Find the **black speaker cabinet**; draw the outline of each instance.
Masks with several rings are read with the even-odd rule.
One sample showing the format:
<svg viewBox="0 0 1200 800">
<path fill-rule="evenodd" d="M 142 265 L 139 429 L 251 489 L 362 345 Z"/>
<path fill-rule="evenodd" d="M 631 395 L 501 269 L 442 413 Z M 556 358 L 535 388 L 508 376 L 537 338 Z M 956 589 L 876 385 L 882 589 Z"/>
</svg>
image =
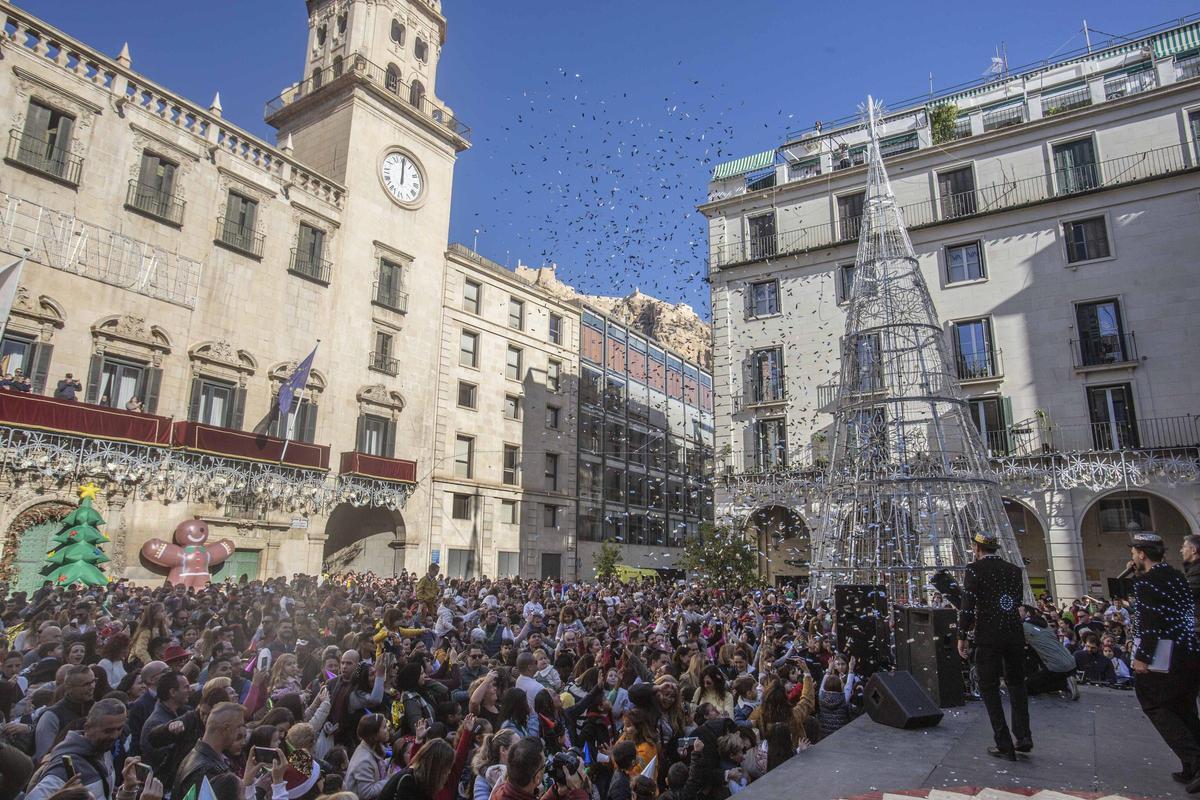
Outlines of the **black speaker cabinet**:
<svg viewBox="0 0 1200 800">
<path fill-rule="evenodd" d="M 932 698 L 916 681 L 910 673 L 904 671 L 875 673 L 868 682 L 865 689 L 865 708 L 872 721 L 893 727 L 904 729 L 914 729 L 935 726 L 940 723 L 944 715 Z"/>
<path fill-rule="evenodd" d="M 836 629 L 836 650 L 840 653 L 855 657 L 859 675 L 868 676 L 881 666 L 890 663 L 890 641 L 887 612 L 888 603 L 884 586 L 862 585 L 840 585 L 834 587 L 834 601 Z"/>
<path fill-rule="evenodd" d="M 940 708 L 964 706 L 964 686 L 962 662 L 957 651 L 957 613 L 952 609 L 908 607 L 898 611 L 895 632 L 897 669 L 910 672 L 919 685 L 931 696 Z"/>
</svg>

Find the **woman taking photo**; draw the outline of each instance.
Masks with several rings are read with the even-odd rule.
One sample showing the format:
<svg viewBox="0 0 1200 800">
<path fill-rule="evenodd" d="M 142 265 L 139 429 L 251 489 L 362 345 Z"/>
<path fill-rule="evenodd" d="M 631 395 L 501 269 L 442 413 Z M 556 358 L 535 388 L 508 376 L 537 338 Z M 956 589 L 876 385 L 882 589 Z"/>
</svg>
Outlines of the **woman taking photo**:
<svg viewBox="0 0 1200 800">
<path fill-rule="evenodd" d="M 344 782 L 344 788 L 363 800 L 377 800 L 391 776 L 391 757 L 389 752 L 390 728 L 387 718 L 381 714 L 368 714 L 360 719 L 357 728 L 358 744 L 350 760 Z"/>
</svg>

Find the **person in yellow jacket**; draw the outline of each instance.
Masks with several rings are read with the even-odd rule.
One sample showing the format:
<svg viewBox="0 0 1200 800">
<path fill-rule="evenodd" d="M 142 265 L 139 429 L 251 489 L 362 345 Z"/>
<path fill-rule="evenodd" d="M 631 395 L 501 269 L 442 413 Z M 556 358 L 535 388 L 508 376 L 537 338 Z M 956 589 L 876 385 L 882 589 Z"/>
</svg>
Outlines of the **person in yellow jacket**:
<svg viewBox="0 0 1200 800">
<path fill-rule="evenodd" d="M 436 614 L 437 600 L 440 594 L 440 588 L 437 581 L 437 577 L 440 569 L 438 563 L 431 563 L 426 574 L 419 579 L 416 585 L 415 592 L 416 597 L 424 606 L 424 613 Z"/>
</svg>

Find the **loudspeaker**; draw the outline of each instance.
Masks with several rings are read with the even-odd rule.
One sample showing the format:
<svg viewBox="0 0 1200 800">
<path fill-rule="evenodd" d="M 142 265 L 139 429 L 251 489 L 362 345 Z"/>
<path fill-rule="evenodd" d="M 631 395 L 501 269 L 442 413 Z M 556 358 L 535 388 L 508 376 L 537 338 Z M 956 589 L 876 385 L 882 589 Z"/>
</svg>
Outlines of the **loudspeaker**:
<svg viewBox="0 0 1200 800">
<path fill-rule="evenodd" d="M 836 651 L 856 658 L 858 674 L 868 676 L 881 666 L 890 663 L 890 648 L 887 612 L 887 596 L 883 586 L 867 585 L 840 585 L 834 587 L 834 601 L 836 629 Z"/>
<path fill-rule="evenodd" d="M 865 709 L 873 721 L 896 728 L 911 729 L 935 726 L 940 723 L 944 715 L 930 696 L 916 681 L 910 673 L 904 671 L 875 673 L 868 682 L 865 691 Z"/>
<path fill-rule="evenodd" d="M 897 669 L 910 672 L 919 685 L 933 698 L 937 706 L 944 708 L 964 705 L 964 685 L 962 661 L 957 651 L 957 613 L 952 609 L 909 607 L 900 610 L 895 629 Z"/>
</svg>

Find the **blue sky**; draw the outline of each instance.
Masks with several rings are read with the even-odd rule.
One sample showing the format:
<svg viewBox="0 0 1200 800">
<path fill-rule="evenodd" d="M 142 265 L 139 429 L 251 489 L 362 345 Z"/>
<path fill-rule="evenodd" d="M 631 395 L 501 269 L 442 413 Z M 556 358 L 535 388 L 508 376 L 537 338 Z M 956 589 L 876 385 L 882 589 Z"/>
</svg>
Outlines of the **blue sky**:
<svg viewBox="0 0 1200 800">
<path fill-rule="evenodd" d="M 1165 0 L 1136 3 L 1014 0 L 1004 3 L 969 2 L 805 4 L 759 0 L 443 0 L 449 28 L 436 91 L 474 131 L 474 148 L 459 157 L 450 238 L 471 245 L 478 229 L 478 250 L 501 263 L 559 264 L 559 277 L 587 293 L 624 294 L 635 287 L 668 300 L 688 303 L 707 316 L 702 217 L 695 212 L 713 163 L 776 146 L 787 131 L 853 113 L 868 92 L 894 103 L 928 91 L 930 71 L 938 88 L 978 78 L 1002 41 L 1013 68 L 1082 46 L 1082 19 L 1094 29 L 1093 44 L 1197 11 L 1195 4 Z M 157 0 L 25 0 L 19 5 L 111 55 L 128 39 L 136 70 L 205 106 L 219 89 L 226 118 L 274 141 L 262 118 L 263 103 L 300 76 L 306 25 L 303 0 Z"/>
</svg>

